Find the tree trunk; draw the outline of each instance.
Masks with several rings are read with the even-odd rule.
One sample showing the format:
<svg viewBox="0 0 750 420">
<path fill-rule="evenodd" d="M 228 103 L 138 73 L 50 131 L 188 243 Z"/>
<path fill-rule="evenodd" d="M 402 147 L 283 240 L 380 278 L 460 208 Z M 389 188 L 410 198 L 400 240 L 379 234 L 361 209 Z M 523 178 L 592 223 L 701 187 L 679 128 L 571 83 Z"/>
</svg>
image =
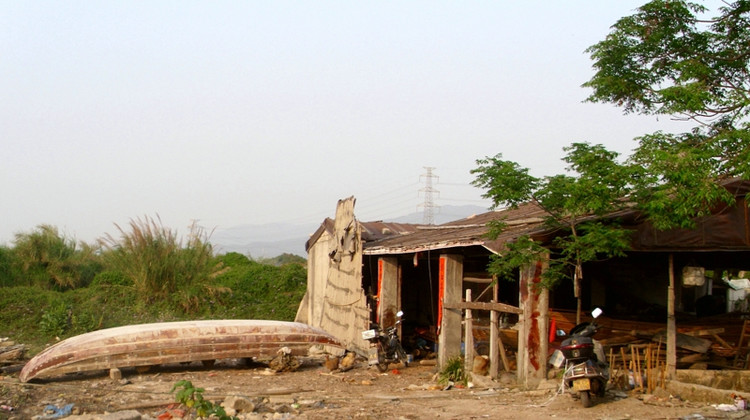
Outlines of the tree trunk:
<svg viewBox="0 0 750 420">
<path fill-rule="evenodd" d="M 576 325 L 580 324 L 581 322 L 582 301 L 581 296 L 582 267 L 580 262 L 578 262 L 575 268 L 574 273 L 574 296 L 577 300 L 576 321 Z"/>
</svg>

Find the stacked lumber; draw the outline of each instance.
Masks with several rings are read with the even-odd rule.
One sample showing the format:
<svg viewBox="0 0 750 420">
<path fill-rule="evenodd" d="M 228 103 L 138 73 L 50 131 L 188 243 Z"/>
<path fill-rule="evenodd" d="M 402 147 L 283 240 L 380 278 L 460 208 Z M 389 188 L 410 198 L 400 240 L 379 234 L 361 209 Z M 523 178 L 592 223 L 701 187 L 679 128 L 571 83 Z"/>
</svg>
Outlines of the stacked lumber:
<svg viewBox="0 0 750 420">
<path fill-rule="evenodd" d="M 662 323 L 617 319 L 601 316 L 596 321 L 600 328 L 595 338 L 602 344 L 609 359 L 612 381 L 623 389 L 634 389 L 649 392 L 664 385 L 666 368 L 666 320 Z M 725 314 L 706 318 L 682 317 L 677 319 L 676 353 L 677 369 L 727 369 L 748 368 L 750 359 L 750 321 L 744 336 L 741 335 L 745 324 L 740 314 Z M 568 332 L 575 326 L 575 311 L 550 310 L 550 327 Z M 550 347 L 557 347 L 565 337 L 555 337 Z M 592 321 L 592 317 L 582 316 L 582 322 Z M 742 336 L 745 343 L 740 343 Z"/>
<path fill-rule="evenodd" d="M 688 362 L 680 363 L 681 356 L 686 356 L 697 353 L 706 355 L 713 363 L 719 366 L 723 364 L 731 368 L 732 364 L 731 360 L 736 356 L 744 321 L 738 314 L 726 314 L 704 318 L 687 318 L 677 320 L 677 326 L 678 368 L 685 368 Z M 601 326 L 595 338 L 605 345 L 605 349 L 612 347 L 616 350 L 621 346 L 637 345 L 652 342 L 666 342 L 666 320 L 662 323 L 640 321 L 609 318 L 605 315 L 595 321 Z M 561 329 L 567 332 L 575 325 L 575 311 L 550 310 L 550 323 L 557 329 Z M 557 337 L 551 346 L 557 346 L 565 337 Z M 592 321 L 592 317 L 584 316 L 582 322 Z M 684 360 L 693 360 L 689 358 Z"/>
</svg>

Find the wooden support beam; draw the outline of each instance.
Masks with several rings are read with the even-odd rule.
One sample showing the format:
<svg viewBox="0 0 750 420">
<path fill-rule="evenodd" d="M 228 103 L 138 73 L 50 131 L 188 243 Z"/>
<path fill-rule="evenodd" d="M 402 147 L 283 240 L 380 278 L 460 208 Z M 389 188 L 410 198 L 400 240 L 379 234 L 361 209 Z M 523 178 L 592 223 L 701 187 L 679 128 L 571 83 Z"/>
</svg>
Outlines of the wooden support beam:
<svg viewBox="0 0 750 420">
<path fill-rule="evenodd" d="M 503 312 L 517 314 L 522 314 L 523 310 L 514 306 L 495 302 L 459 302 L 447 303 L 443 306 L 448 309 L 457 309 L 480 310 L 485 310 Z"/>
<path fill-rule="evenodd" d="M 493 379 L 497 379 L 499 371 L 498 365 L 499 359 L 499 346 L 502 346 L 502 341 L 499 342 L 498 322 L 499 314 L 497 311 L 490 311 L 490 342 L 489 349 L 490 367 L 489 376 Z M 497 280 L 492 284 L 493 302 L 496 302 L 498 298 L 498 285 Z M 503 360 L 504 367 L 507 371 L 507 366 Z M 493 280 L 497 279 L 497 277 L 493 275 Z M 504 353 L 504 347 L 503 349 L 503 355 Z"/>
<path fill-rule="evenodd" d="M 473 369 L 474 350 L 473 329 L 472 309 L 467 309 L 465 314 L 464 333 L 465 333 L 464 340 L 464 354 L 465 372 L 470 373 Z M 465 294 L 466 302 L 471 302 L 472 297 L 472 293 L 471 289 L 466 289 Z"/>
</svg>

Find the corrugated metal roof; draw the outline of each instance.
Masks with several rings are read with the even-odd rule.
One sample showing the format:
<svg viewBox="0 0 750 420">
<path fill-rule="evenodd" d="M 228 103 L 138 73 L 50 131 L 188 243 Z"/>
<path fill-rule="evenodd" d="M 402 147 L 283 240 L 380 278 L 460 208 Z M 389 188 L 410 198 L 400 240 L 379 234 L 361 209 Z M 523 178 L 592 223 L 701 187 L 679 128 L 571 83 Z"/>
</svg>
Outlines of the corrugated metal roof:
<svg viewBox="0 0 750 420">
<path fill-rule="evenodd" d="M 529 203 L 520 206 L 516 209 L 509 209 L 488 212 L 463 219 L 436 226 L 419 225 L 414 233 L 397 237 L 390 237 L 364 244 L 364 255 L 400 254 L 455 247 L 482 246 L 493 252 L 499 252 L 507 241 L 520 235 L 540 230 L 543 224 L 546 213 L 536 205 Z M 502 220 L 508 225 L 500 237 L 492 241 L 485 237 L 488 230 L 487 223 L 493 220 Z"/>
<path fill-rule="evenodd" d="M 369 222 L 361 222 L 357 221 L 362 230 L 362 239 L 365 243 L 384 239 L 390 237 L 398 237 L 416 232 L 421 225 L 414 224 L 396 223 L 379 221 Z M 306 250 L 308 250 L 320 237 L 324 232 L 333 233 L 334 225 L 334 220 L 330 218 L 326 218 L 319 228 L 311 236 L 306 243 Z"/>
<path fill-rule="evenodd" d="M 386 222 L 380 221 L 376 221 L 374 222 L 360 222 L 362 229 L 362 239 L 367 242 L 380 240 L 385 238 L 396 237 L 407 234 L 411 234 L 418 231 L 420 227 L 425 225 Z"/>
<path fill-rule="evenodd" d="M 365 243 L 363 251 L 365 255 L 404 254 L 439 249 L 472 246 L 481 246 L 495 253 L 500 253 L 504 248 L 504 244 L 524 234 L 529 234 L 536 239 L 543 241 L 549 240 L 554 233 L 544 226 L 544 217 L 549 215 L 537 205 L 532 203 L 527 203 L 516 208 L 488 212 L 436 226 L 381 222 L 359 222 L 362 227 L 362 238 Z M 739 179 L 729 179 L 720 183 L 737 197 L 741 197 L 750 192 L 750 181 Z M 628 225 L 635 227 L 642 223 L 636 210 L 625 209 L 611 214 L 607 217 L 617 217 L 625 219 Z M 487 223 L 494 220 L 503 220 L 507 225 L 499 237 L 491 241 L 485 236 L 488 231 Z M 306 244 L 308 249 L 325 230 L 332 232 L 333 220 L 327 219 Z M 697 246 L 693 244 L 688 248 L 702 250 L 715 249 L 715 246 Z M 656 247 L 650 244 L 642 248 L 656 249 L 668 245 L 663 243 Z M 592 219 L 597 216 L 587 216 Z"/>
</svg>

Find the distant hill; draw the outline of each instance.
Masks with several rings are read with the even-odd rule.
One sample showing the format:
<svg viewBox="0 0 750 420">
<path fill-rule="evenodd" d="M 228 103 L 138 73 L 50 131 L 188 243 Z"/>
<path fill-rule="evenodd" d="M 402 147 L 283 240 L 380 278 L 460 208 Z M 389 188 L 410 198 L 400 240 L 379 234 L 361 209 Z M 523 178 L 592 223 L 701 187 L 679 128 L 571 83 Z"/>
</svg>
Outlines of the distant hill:
<svg viewBox="0 0 750 420">
<path fill-rule="evenodd" d="M 485 213 L 489 210 L 479 206 L 472 205 L 454 206 L 449 206 L 445 205 L 437 209 L 434 214 L 434 224 L 438 225 L 454 221 L 478 214 Z M 423 213 L 412 213 L 408 215 L 386 220 L 387 222 L 406 223 L 412 223 L 419 224 L 423 223 Z"/>
<path fill-rule="evenodd" d="M 320 226 L 321 221 L 315 224 L 290 224 L 278 223 L 258 225 L 241 225 L 223 229 L 216 229 L 213 233 L 210 240 L 217 253 L 236 252 L 254 258 L 271 258 L 286 253 L 298 255 L 306 258 L 305 243 L 311 234 Z"/>
<path fill-rule="evenodd" d="M 214 247 L 216 253 L 236 252 L 256 259 L 263 258 L 271 258 L 285 253 L 298 255 L 306 258 L 305 243 L 311 234 L 315 232 L 322 221 L 314 224 L 293 224 L 277 223 L 258 225 L 242 225 L 215 230 L 210 240 Z M 460 219 L 476 214 L 484 213 L 488 210 L 479 206 L 465 205 L 463 206 L 442 206 L 435 212 L 434 217 L 435 224 L 441 224 Z M 413 213 L 401 217 L 384 220 L 389 222 L 406 223 L 423 223 L 423 213 Z"/>
</svg>

